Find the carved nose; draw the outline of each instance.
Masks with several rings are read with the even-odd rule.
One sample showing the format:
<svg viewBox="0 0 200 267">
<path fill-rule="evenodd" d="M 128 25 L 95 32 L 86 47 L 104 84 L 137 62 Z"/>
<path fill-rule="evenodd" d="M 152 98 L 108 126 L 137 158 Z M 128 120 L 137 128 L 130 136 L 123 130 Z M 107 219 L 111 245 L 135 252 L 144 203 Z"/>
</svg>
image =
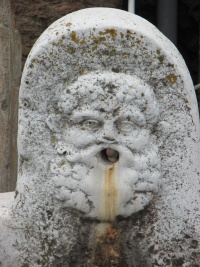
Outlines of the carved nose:
<svg viewBox="0 0 200 267">
<path fill-rule="evenodd" d="M 113 126 L 114 125 L 109 125 L 108 123 L 104 125 L 103 133 L 102 138 L 107 141 L 112 142 L 116 141 L 115 140 L 115 130 Z"/>
</svg>

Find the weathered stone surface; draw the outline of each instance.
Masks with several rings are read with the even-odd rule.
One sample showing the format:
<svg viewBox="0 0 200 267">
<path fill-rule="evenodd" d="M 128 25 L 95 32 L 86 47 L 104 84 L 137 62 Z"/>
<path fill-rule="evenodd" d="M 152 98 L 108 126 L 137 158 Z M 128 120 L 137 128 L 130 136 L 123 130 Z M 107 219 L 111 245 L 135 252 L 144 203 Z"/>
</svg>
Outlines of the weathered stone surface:
<svg viewBox="0 0 200 267">
<path fill-rule="evenodd" d="M 4 213 L 5 212 L 10 208 L 13 201 L 14 196 L 14 192 L 7 192 L 5 193 L 1 193 L 0 196 L 0 207 L 1 213 Z"/>
<path fill-rule="evenodd" d="M 14 28 L 12 18 L 11 10 L 9 1 L 1 1 L 0 6 L 0 192 L 9 191 L 14 190 L 16 181 L 17 171 L 17 153 L 16 148 L 17 126 L 17 114 L 18 90 L 20 78 L 21 70 L 20 72 L 21 64 L 21 51 L 20 49 L 21 45 L 20 38 L 18 32 Z"/>
<path fill-rule="evenodd" d="M 35 44 L 27 60 L 22 79 L 20 94 L 18 147 L 19 151 L 18 184 L 12 209 L 1 212 L 0 251 L 2 266 L 160 266 L 198 266 L 200 260 L 199 193 L 199 125 L 197 105 L 190 76 L 182 58 L 174 46 L 153 26 L 142 18 L 119 10 L 98 8 L 82 10 L 66 16 L 57 21 L 46 30 Z"/>
<path fill-rule="evenodd" d="M 157 190 L 160 176 L 160 161 L 159 150 L 153 139 L 151 130 L 158 121 L 159 111 L 152 88 L 137 78 L 126 74 L 100 71 L 102 72 L 91 72 L 82 76 L 62 93 L 57 105 L 63 115 L 59 116 L 57 112 L 50 113 L 46 121 L 48 126 L 53 132 L 52 138 L 55 138 L 55 148 L 58 154 L 50 163 L 50 167 L 55 176 L 53 179 L 56 187 L 55 196 L 59 203 L 66 202 L 66 206 L 80 210 L 88 217 L 103 220 L 115 220 L 115 216 L 128 216 L 144 208 L 152 198 L 153 192 Z M 66 154 L 67 162 L 64 163 L 62 154 Z M 133 158 L 133 150 L 136 155 Z M 72 190 L 77 191 L 72 194 Z"/>
<path fill-rule="evenodd" d="M 128 1 L 117 0 L 109 1 L 104 0 L 98 1 L 86 1 L 84 0 L 80 1 L 48 0 L 44 1 L 42 0 L 38 1 L 24 0 L 12 0 L 13 4 L 15 7 L 15 17 L 17 29 L 18 29 L 22 36 L 23 50 L 22 48 L 23 60 L 22 65 L 24 65 L 27 56 L 35 41 L 46 28 L 53 22 L 68 13 L 70 13 L 80 9 L 91 7 L 106 7 L 117 8 L 125 10 L 128 10 Z M 200 4 L 199 0 L 178 0 L 178 18 L 177 16 L 178 23 L 178 49 L 181 53 L 188 67 L 194 83 L 195 84 L 199 83 L 198 76 L 198 52 L 199 34 L 198 25 L 200 21 Z M 144 18 L 155 25 L 157 25 L 156 11 L 157 9 L 157 1 L 153 0 L 141 0 L 139 1 L 135 1 L 136 9 L 136 14 Z"/>
</svg>

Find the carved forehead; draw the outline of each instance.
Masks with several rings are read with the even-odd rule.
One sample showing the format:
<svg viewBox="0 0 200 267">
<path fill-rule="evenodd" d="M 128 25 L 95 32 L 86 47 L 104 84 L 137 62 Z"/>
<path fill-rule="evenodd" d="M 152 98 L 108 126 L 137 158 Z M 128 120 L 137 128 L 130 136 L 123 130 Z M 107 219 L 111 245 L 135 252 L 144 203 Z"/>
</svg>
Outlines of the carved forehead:
<svg viewBox="0 0 200 267">
<path fill-rule="evenodd" d="M 133 98 L 137 98 L 141 93 L 145 93 L 149 94 L 152 90 L 151 94 L 153 95 L 153 90 L 145 83 L 137 77 L 122 73 L 104 72 L 100 73 L 96 72 L 91 72 L 91 73 L 78 77 L 77 81 L 72 84 L 67 88 L 65 92 L 69 94 L 69 89 L 72 94 L 80 94 L 83 96 L 88 97 L 92 94 L 96 95 L 97 94 L 105 94 L 109 95 L 117 96 L 117 91 L 120 91 L 122 93 L 127 93 Z"/>
<path fill-rule="evenodd" d="M 98 73 L 94 72 L 79 77 L 76 82 L 66 87 L 62 96 L 59 103 L 60 107 L 67 113 L 71 113 L 72 109 L 79 108 L 84 105 L 91 109 L 103 109 L 108 112 L 113 110 L 119 107 L 126 106 L 130 111 L 134 107 L 138 107 L 141 111 L 145 113 L 147 120 L 152 120 L 152 119 L 156 121 L 159 115 L 159 108 L 152 88 L 147 84 L 141 80 L 134 76 L 122 73 L 118 73 L 108 72 Z"/>
</svg>

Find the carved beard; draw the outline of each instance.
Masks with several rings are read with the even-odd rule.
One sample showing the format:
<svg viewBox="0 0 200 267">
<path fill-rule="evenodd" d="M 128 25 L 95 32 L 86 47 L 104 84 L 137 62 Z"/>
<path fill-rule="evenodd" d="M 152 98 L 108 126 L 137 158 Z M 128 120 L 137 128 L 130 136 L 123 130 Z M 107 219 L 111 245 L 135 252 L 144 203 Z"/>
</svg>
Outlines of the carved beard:
<svg viewBox="0 0 200 267">
<path fill-rule="evenodd" d="M 135 152 L 130 148 L 115 144 L 105 143 L 89 145 L 86 149 L 80 149 L 77 151 L 73 148 L 60 143 L 57 148 L 62 147 L 66 155 L 59 155 L 51 164 L 51 170 L 55 184 L 55 197 L 61 206 L 71 208 L 83 212 L 84 216 L 105 221 L 110 221 L 115 220 L 116 216 L 121 216 L 126 217 L 144 208 L 152 199 L 154 193 L 158 190 L 161 173 L 160 168 L 160 159 L 158 147 L 151 142 L 142 152 Z M 108 147 L 119 153 L 119 159 L 115 162 L 109 162 L 105 157 L 104 152 Z"/>
</svg>

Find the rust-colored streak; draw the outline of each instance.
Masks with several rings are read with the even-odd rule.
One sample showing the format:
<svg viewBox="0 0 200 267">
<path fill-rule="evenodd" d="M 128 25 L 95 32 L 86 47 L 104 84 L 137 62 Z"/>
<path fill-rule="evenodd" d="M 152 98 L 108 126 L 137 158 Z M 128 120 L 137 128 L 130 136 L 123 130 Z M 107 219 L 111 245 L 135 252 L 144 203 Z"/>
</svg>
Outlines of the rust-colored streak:
<svg viewBox="0 0 200 267">
<path fill-rule="evenodd" d="M 105 220 L 112 221 L 114 220 L 116 215 L 117 201 L 117 188 L 115 178 L 115 167 L 114 165 L 110 166 L 112 167 L 106 168 L 104 176 L 104 188 L 103 186 L 104 194 L 104 212 L 103 216 Z"/>
<path fill-rule="evenodd" d="M 119 263 L 121 263 L 121 253 L 120 234 L 120 230 L 115 223 L 107 223 L 107 225 L 102 225 L 104 224 L 97 225 L 96 230 L 95 236 L 95 241 L 93 245 L 93 254 L 90 261 L 90 264 L 86 265 L 88 267 L 114 267 L 123 266 Z"/>
</svg>

